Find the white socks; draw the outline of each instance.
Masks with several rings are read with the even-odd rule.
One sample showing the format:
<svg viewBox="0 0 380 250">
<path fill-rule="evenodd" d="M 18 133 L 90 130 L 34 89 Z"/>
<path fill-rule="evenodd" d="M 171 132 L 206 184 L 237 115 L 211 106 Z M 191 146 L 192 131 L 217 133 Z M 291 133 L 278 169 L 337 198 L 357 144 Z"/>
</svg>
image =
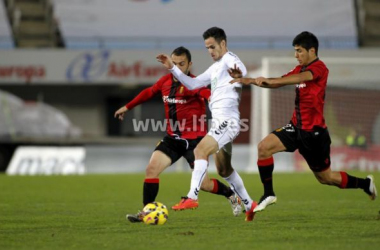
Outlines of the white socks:
<svg viewBox="0 0 380 250">
<path fill-rule="evenodd" d="M 232 174 L 228 177 L 224 178 L 230 185 L 231 189 L 237 194 L 242 201 L 245 207 L 246 211 L 248 211 L 251 209 L 252 203 L 253 202 L 245 188 L 243 181 L 238 173 L 234 170 Z"/>
<path fill-rule="evenodd" d="M 208 164 L 208 161 L 200 159 L 201 160 L 195 160 L 194 163 L 194 169 L 192 173 L 191 184 L 190 190 L 187 196 L 189 198 L 194 199 L 192 200 L 197 200 L 201 185 L 206 173 Z"/>
</svg>

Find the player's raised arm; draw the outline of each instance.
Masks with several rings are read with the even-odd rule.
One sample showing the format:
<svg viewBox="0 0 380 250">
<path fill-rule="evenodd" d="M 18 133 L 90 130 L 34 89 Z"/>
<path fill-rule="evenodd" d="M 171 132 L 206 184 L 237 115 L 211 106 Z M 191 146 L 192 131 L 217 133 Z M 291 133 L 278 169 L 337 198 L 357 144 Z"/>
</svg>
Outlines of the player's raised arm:
<svg viewBox="0 0 380 250">
<path fill-rule="evenodd" d="M 170 70 L 171 69 L 173 68 L 174 64 L 172 61 L 172 60 L 168 55 L 164 54 L 160 54 L 156 56 L 157 61 L 163 64 L 166 68 Z"/>
<path fill-rule="evenodd" d="M 174 76 L 177 79 L 190 90 L 199 89 L 197 88 L 205 87 L 210 84 L 210 74 L 208 70 L 202 74 L 194 78 L 188 76 L 181 71 L 172 61 L 170 57 L 164 54 L 160 54 L 156 57 L 157 61 L 158 61 L 162 63 Z"/>
</svg>

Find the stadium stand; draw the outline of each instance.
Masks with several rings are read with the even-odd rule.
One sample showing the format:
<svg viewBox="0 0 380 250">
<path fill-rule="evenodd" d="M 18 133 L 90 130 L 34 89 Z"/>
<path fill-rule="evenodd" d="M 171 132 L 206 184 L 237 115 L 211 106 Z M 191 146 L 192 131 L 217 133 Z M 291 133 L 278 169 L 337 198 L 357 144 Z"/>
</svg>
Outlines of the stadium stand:
<svg viewBox="0 0 380 250">
<path fill-rule="evenodd" d="M 6 7 L 13 33 L 14 40 L 17 47 L 35 48 L 44 47 L 63 47 L 57 22 L 53 14 L 53 6 L 51 0 L 5 0 Z"/>
<path fill-rule="evenodd" d="M 372 47 L 380 46 L 380 1 L 374 0 L 356 0 L 357 16 L 359 35 L 359 46 Z"/>
<path fill-rule="evenodd" d="M 14 48 L 14 44 L 11 29 L 8 20 L 5 7 L 2 1 L 0 4 L 0 49 L 10 49 Z"/>
</svg>

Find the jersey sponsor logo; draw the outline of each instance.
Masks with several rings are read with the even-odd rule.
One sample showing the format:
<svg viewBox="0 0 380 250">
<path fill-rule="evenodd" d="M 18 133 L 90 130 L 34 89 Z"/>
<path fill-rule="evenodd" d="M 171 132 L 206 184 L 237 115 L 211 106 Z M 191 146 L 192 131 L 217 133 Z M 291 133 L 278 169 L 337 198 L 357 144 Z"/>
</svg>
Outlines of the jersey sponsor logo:
<svg viewBox="0 0 380 250">
<path fill-rule="evenodd" d="M 162 98 L 164 103 L 185 104 L 187 103 L 187 100 L 185 99 L 181 99 L 171 98 L 168 96 L 163 96 Z"/>
<path fill-rule="evenodd" d="M 299 88 L 306 88 L 307 87 L 306 83 L 299 83 L 301 84 L 297 84 L 296 87 Z"/>
</svg>

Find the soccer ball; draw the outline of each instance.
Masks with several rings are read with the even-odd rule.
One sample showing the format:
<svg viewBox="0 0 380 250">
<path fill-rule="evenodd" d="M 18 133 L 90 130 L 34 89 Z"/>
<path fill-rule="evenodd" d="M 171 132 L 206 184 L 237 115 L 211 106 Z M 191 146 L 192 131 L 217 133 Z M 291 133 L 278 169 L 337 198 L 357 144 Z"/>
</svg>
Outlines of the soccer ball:
<svg viewBox="0 0 380 250">
<path fill-rule="evenodd" d="M 143 222 L 148 225 L 161 225 L 165 224 L 168 218 L 168 216 L 165 212 L 157 210 L 148 214 L 143 217 Z"/>
<path fill-rule="evenodd" d="M 143 219 L 144 223 L 150 225 L 161 225 L 165 224 L 168 218 L 168 211 L 167 207 L 163 204 L 159 202 L 154 202 L 146 205 L 143 209 L 144 216 Z"/>
<path fill-rule="evenodd" d="M 157 211 L 162 211 L 167 215 L 169 214 L 168 211 L 167 207 L 163 204 L 159 202 L 151 202 L 153 203 L 149 203 L 143 208 L 143 212 L 146 214 L 150 214 L 149 213 L 159 210 Z"/>
</svg>

